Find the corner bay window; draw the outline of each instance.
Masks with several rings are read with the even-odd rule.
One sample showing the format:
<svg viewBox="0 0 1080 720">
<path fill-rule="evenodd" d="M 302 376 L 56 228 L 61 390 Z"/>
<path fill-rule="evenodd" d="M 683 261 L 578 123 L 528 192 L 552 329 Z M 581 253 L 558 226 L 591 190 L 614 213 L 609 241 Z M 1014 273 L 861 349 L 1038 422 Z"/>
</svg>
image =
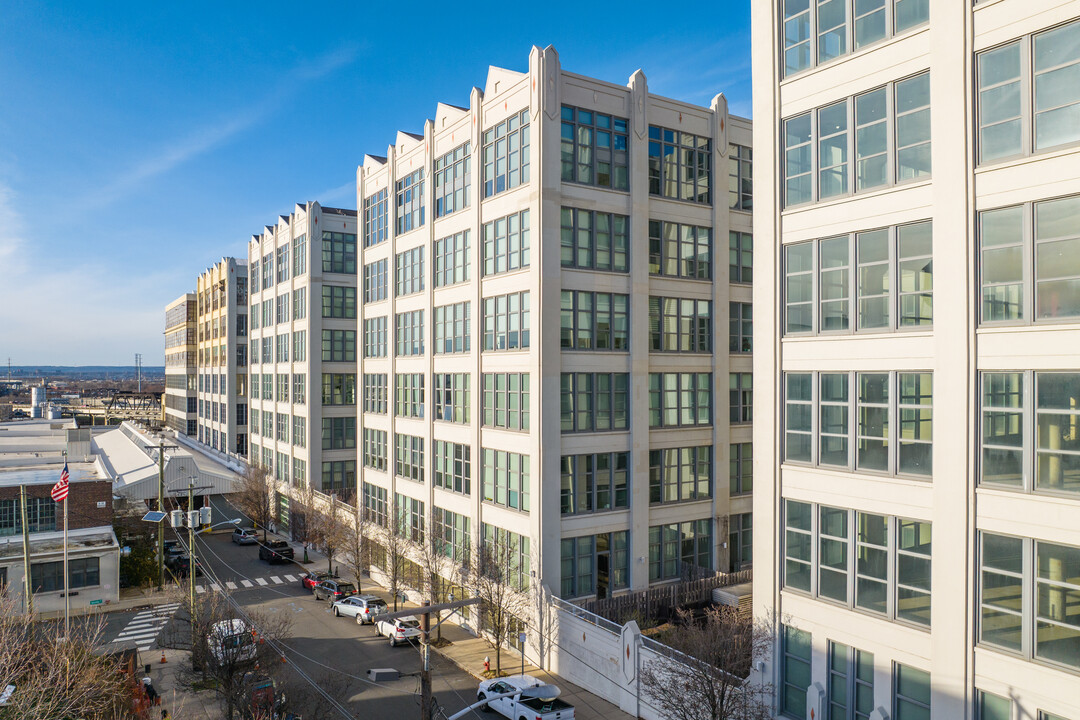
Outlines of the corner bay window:
<svg viewBox="0 0 1080 720">
<path fill-rule="evenodd" d="M 597 512 L 628 507 L 629 457 L 629 452 L 604 453 L 562 456 L 561 461 L 561 511 L 563 515 Z"/>
<path fill-rule="evenodd" d="M 684 447 L 649 450 L 649 504 L 657 504 L 704 500 L 709 499 L 712 495 L 713 457 L 713 446 Z"/>
<path fill-rule="evenodd" d="M 608 597 L 611 591 L 627 587 L 629 574 L 628 531 L 620 531 L 589 536 L 561 539 L 561 597 L 568 598 L 594 594 L 598 599 Z"/>
<path fill-rule="evenodd" d="M 561 373 L 561 429 L 562 433 L 583 432 L 601 432 L 626 430 L 629 426 L 629 373 Z"/>
<path fill-rule="evenodd" d="M 712 567 L 712 522 L 708 519 L 649 527 L 649 580 L 653 581 L 682 578 L 695 580 L 702 571 L 710 571 Z"/>
<path fill-rule="evenodd" d="M 562 180 L 628 191 L 628 152 L 629 136 L 627 119 L 564 105 L 561 109 L 561 136 Z"/>
<path fill-rule="evenodd" d="M 711 203 L 711 139 L 676 130 L 649 125 L 648 162 L 649 191 L 651 195 L 706 204 Z"/>
</svg>

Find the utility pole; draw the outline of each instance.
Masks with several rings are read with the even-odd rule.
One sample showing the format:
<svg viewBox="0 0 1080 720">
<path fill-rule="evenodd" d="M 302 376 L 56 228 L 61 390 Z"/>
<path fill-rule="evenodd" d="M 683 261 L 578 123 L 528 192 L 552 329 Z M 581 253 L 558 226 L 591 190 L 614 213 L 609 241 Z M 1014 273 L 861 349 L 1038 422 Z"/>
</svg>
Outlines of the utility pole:
<svg viewBox="0 0 1080 720">
<path fill-rule="evenodd" d="M 425 609 L 421 616 L 421 624 L 423 651 L 423 663 L 421 673 L 421 720 L 431 720 L 431 705 L 432 693 L 430 671 L 430 609 L 430 602 L 426 600 L 422 603 Z"/>
<path fill-rule="evenodd" d="M 29 534 L 27 503 L 26 486 L 21 484 L 20 491 L 22 532 L 24 552 L 24 581 L 25 595 L 24 606 L 29 615 L 33 615 L 33 598 L 32 591 Z"/>
<path fill-rule="evenodd" d="M 190 476 L 188 480 L 188 486 L 186 490 L 188 497 L 188 504 L 185 516 L 188 527 L 188 569 L 189 579 L 188 584 L 189 606 L 191 618 L 191 649 L 194 658 L 196 644 L 197 624 L 197 613 L 195 584 L 197 561 L 195 542 L 195 527 L 197 520 L 193 521 L 193 511 L 198 518 L 201 513 L 193 508 L 195 490 L 201 490 L 212 489 L 213 485 L 201 486 L 195 486 L 195 476 Z M 186 491 L 182 488 L 174 488 L 171 492 L 179 494 Z"/>
<path fill-rule="evenodd" d="M 164 512 L 164 497 L 165 491 L 164 480 L 164 451 L 167 449 L 176 449 L 180 446 L 174 445 L 165 446 L 163 438 L 159 443 L 158 448 L 159 455 L 158 460 L 159 481 L 158 488 L 158 510 Z M 165 573 L 164 558 L 164 524 L 158 527 L 157 548 L 158 576 L 158 583 L 157 588 L 159 592 L 163 590 Z M 148 445 L 146 449 L 153 448 Z"/>
</svg>

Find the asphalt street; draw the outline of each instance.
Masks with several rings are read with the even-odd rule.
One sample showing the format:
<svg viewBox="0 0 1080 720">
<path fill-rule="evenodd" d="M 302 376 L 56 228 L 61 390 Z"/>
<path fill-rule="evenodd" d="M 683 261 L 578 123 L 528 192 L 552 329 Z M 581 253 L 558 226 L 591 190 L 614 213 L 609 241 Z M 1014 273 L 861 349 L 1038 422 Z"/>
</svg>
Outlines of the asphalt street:
<svg viewBox="0 0 1080 720">
<path fill-rule="evenodd" d="M 291 637 L 285 641 L 288 658 L 326 687 L 348 681 L 342 700 L 358 717 L 393 720 L 419 717 L 419 675 L 422 659 L 416 646 L 390 647 L 387 639 L 378 637 L 371 626 L 358 626 L 352 618 L 334 618 L 328 602 L 315 600 L 310 591 L 302 589 L 299 581 L 289 582 L 286 576 L 298 578 L 301 566 L 287 564 L 271 565 L 258 559 L 258 545 L 240 546 L 232 543 L 229 533 L 201 535 L 197 540 L 199 558 L 208 565 L 210 577 L 198 579 L 203 586 L 216 579 L 220 584 L 228 586 L 234 599 L 243 607 L 268 615 L 285 614 L 291 619 Z M 448 715 L 470 704 L 476 697 L 476 680 L 433 651 L 431 655 L 433 694 Z M 395 668 L 403 676 L 397 681 L 373 683 L 366 678 L 370 668 Z M 217 523 L 230 516 L 223 513 L 213 518 Z M 293 709 L 303 714 L 303 707 Z"/>
</svg>

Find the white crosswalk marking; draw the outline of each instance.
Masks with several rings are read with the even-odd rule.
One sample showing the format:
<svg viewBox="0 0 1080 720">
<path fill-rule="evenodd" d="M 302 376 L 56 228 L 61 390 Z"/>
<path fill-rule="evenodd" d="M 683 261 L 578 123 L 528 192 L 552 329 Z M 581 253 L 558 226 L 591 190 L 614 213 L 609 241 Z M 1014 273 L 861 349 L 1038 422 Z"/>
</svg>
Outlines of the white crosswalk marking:
<svg viewBox="0 0 1080 720">
<path fill-rule="evenodd" d="M 112 642 L 131 642 L 141 651 L 149 650 L 158 636 L 168 623 L 173 615 L 179 607 L 179 603 L 172 603 L 167 605 L 160 606 L 141 611 L 133 616 Z"/>
<path fill-rule="evenodd" d="M 246 588 L 250 588 L 253 587 L 253 583 L 250 580 L 244 579 L 242 580 L 241 581 L 241 585 Z"/>
<path fill-rule="evenodd" d="M 211 590 L 215 592 L 219 592 L 221 588 L 220 587 L 219 585 L 215 583 L 211 583 L 210 586 Z"/>
<path fill-rule="evenodd" d="M 227 589 L 231 590 L 235 590 L 238 588 L 237 584 L 231 581 L 226 581 L 225 585 L 226 585 Z"/>
<path fill-rule="evenodd" d="M 270 576 L 270 580 L 274 582 L 276 584 L 283 584 L 283 582 L 279 577 L 275 576 Z"/>
<path fill-rule="evenodd" d="M 298 582 L 298 578 L 294 577 L 293 575 L 287 574 L 284 576 L 287 581 L 293 583 Z"/>
<path fill-rule="evenodd" d="M 256 582 L 261 586 L 266 586 L 269 584 L 268 583 L 265 579 L 260 577 L 261 578 L 256 578 Z"/>
<path fill-rule="evenodd" d="M 203 585 L 198 585 L 195 587 L 197 594 L 201 594 L 205 593 L 205 589 Z"/>
</svg>

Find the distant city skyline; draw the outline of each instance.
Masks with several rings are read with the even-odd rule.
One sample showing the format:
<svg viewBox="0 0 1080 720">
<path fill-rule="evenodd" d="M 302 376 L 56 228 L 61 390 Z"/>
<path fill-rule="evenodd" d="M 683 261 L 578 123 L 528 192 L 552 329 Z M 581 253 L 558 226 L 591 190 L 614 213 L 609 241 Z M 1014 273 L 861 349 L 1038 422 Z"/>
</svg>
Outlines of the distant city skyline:
<svg viewBox="0 0 1080 720">
<path fill-rule="evenodd" d="M 16 1 L 5 5 L 5 23 L 17 28 L 0 48 L 0 138 L 0 293 L 0 358 L 21 365 L 129 365 L 138 351 L 148 366 L 163 364 L 164 305 L 192 288 L 192 279 L 225 255 L 245 256 L 249 237 L 307 199 L 345 208 L 355 208 L 354 174 L 365 153 L 382 153 L 400 130 L 423 132 L 416 118 L 433 117 L 437 102 L 468 105 L 468 88 L 483 85 L 489 63 L 524 72 L 531 45 L 555 45 L 566 68 L 622 84 L 639 67 L 646 73 L 651 92 L 703 105 L 723 91 L 734 114 L 750 116 L 749 2 L 733 2 L 675 26 L 648 21 L 643 8 L 612 13 L 602 8 L 551 9 L 544 15 L 514 5 L 488 17 L 409 6 L 408 27 L 416 47 L 403 46 L 400 32 L 388 33 L 394 9 L 344 5 L 332 11 L 298 12 L 291 5 L 163 6 L 127 3 L 110 6 L 110 13 L 82 4 Z"/>
</svg>

